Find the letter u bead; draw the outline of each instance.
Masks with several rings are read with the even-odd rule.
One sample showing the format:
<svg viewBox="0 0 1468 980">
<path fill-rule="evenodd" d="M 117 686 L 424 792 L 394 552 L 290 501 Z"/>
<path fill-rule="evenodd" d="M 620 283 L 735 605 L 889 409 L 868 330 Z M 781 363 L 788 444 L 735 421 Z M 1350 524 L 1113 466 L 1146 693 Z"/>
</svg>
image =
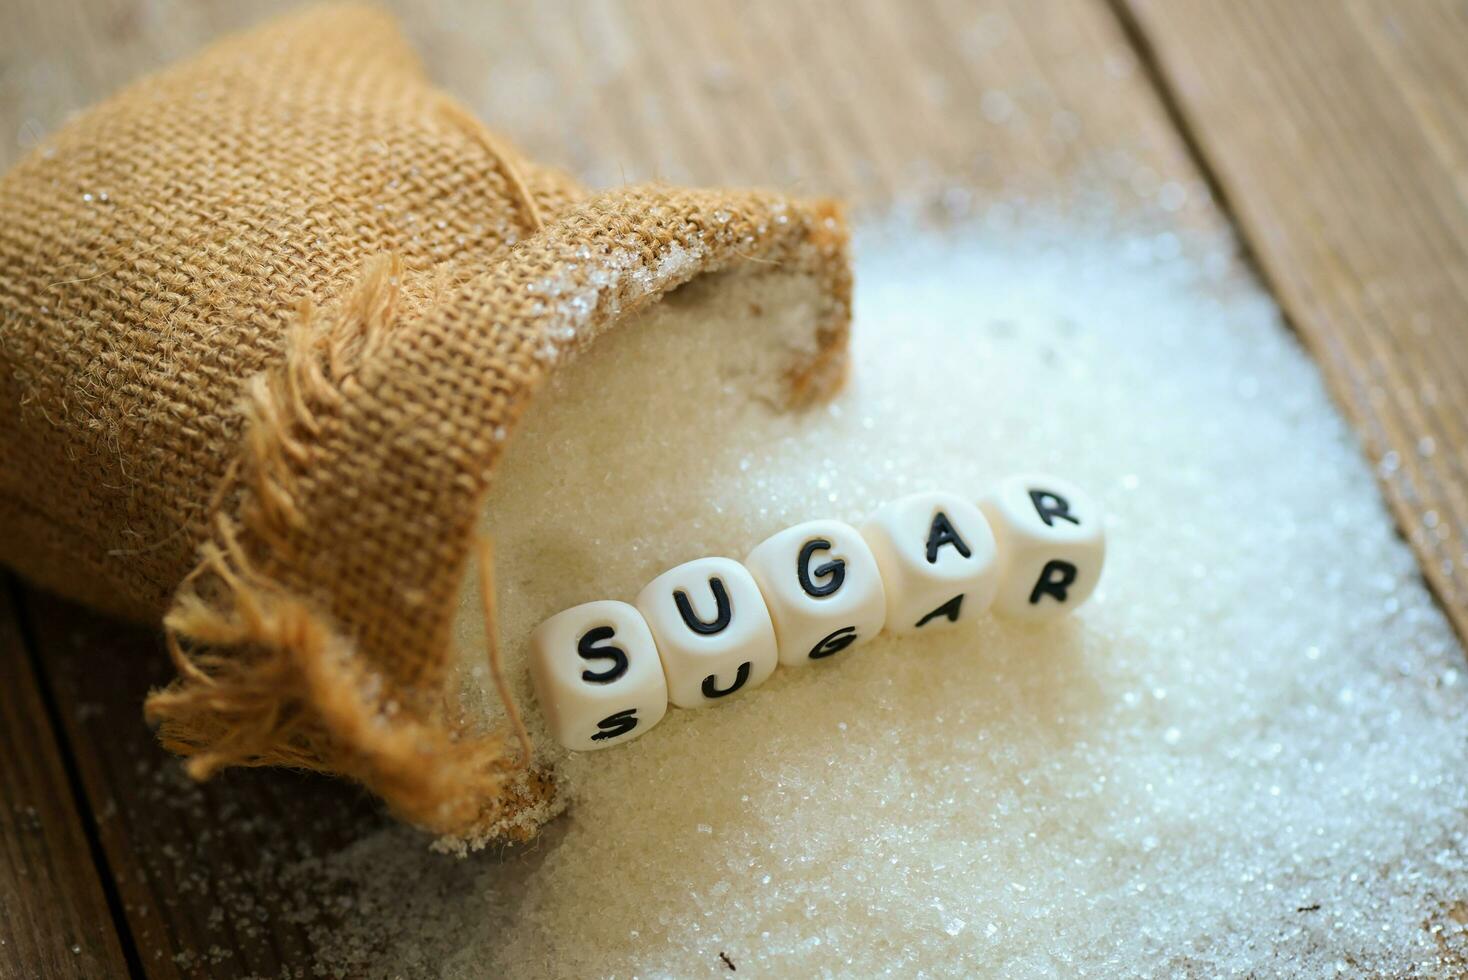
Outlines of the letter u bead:
<svg viewBox="0 0 1468 980">
<path fill-rule="evenodd" d="M 670 700 L 678 707 L 694 708 L 723 703 L 735 694 L 755 688 L 770 676 L 778 661 L 775 633 L 767 606 L 750 572 L 731 558 L 711 557 L 684 563 L 658 576 L 639 593 L 635 604 L 648 623 L 661 656 Z"/>
</svg>

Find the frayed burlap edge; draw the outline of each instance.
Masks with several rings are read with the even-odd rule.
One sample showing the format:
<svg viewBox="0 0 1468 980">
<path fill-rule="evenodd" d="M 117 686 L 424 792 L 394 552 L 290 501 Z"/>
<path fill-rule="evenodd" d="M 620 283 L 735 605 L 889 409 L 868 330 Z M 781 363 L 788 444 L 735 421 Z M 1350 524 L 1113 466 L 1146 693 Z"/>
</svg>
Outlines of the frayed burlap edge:
<svg viewBox="0 0 1468 980">
<path fill-rule="evenodd" d="M 308 306 L 299 309 L 282 366 L 250 382 L 245 408 L 246 433 L 240 453 L 214 500 L 211 539 L 201 547 L 199 564 L 179 588 L 163 623 L 179 679 L 150 695 L 144 709 L 166 747 L 188 758 L 187 771 L 200 780 L 227 766 L 283 765 L 347 776 L 379 795 L 398 817 L 436 834 L 459 839 L 528 839 L 558 807 L 551 773 L 533 771 L 507 732 L 482 732 L 467 724 L 443 676 L 452 651 L 437 637 L 433 690 L 406 703 L 395 696 L 344 625 L 260 566 L 264 554 L 275 568 L 290 562 L 294 536 L 312 520 L 293 492 L 294 475 L 317 463 L 324 419 L 353 397 L 358 370 L 384 354 L 398 322 L 402 271 L 390 257 L 369 260 L 355 292 L 328 318 Z M 834 204 L 791 208 L 772 195 L 748 198 L 775 208 L 752 234 L 747 220 L 725 235 L 731 197 L 711 191 L 698 216 L 711 237 L 726 240 L 632 301 L 603 297 L 579 346 L 696 274 L 763 262 L 814 277 L 825 296 L 814 354 L 787 377 L 791 404 L 809 403 L 835 391 L 843 377 L 851 295 L 845 230 Z M 478 486 L 457 522 L 466 532 L 477 521 L 497 451 L 484 461 Z M 546 372 L 540 369 L 522 378 L 504 426 L 511 429 Z M 592 217 L 626 240 L 627 217 L 614 209 Z M 463 534 L 461 574 L 473 542 Z M 657 189 L 642 192 L 658 215 Z M 795 229 L 781 228 L 794 216 Z"/>
<path fill-rule="evenodd" d="M 380 682 L 329 618 L 255 569 L 239 539 L 245 528 L 274 552 L 289 554 L 291 531 L 306 521 L 290 493 L 292 464 L 310 463 L 310 436 L 319 430 L 318 413 L 340 404 L 354 367 L 376 354 L 397 316 L 402 270 L 391 256 L 368 261 L 357 288 L 337 314 L 323 323 L 319 311 L 303 304 L 291 330 L 282 368 L 251 380 L 245 402 L 245 443 L 212 507 L 214 536 L 201 547 L 200 563 L 180 587 L 164 620 L 166 642 L 180 679 L 147 697 L 145 713 L 166 749 L 188 757 L 186 769 L 193 778 L 206 779 L 224 767 L 277 765 L 337 774 L 358 781 L 386 800 L 400 818 L 436 833 L 448 833 L 481 821 L 483 800 L 501 797 L 516 771 L 501 734 L 464 736 L 439 718 L 420 718 L 383 697 Z M 540 780 L 519 778 L 520 804 L 533 805 L 546 788 Z M 225 513 L 225 500 L 241 489 L 249 502 L 242 519 Z"/>
</svg>

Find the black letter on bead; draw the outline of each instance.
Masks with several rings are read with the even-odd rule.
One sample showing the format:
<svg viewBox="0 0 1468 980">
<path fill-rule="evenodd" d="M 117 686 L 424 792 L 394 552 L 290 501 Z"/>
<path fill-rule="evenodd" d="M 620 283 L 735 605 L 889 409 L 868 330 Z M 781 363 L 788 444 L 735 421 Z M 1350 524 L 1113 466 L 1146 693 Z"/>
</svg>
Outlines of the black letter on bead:
<svg viewBox="0 0 1468 980">
<path fill-rule="evenodd" d="M 964 559 L 972 557 L 970 549 L 956 531 L 947 517 L 942 511 L 937 511 L 932 521 L 926 547 L 927 563 L 936 564 L 938 550 L 945 545 L 953 545 Z"/>
<path fill-rule="evenodd" d="M 693 610 L 687 593 L 681 590 L 674 590 L 674 598 L 677 609 L 684 623 L 694 632 L 703 635 L 713 635 L 721 632 L 730 624 L 732 613 L 732 605 L 722 580 L 717 577 L 710 577 L 709 582 L 716 604 L 716 615 L 713 621 L 709 622 L 702 621 Z"/>
<path fill-rule="evenodd" d="M 613 714 L 601 720 L 597 723 L 599 731 L 591 736 L 591 740 L 598 741 L 614 738 L 631 731 L 637 727 L 636 708 L 630 708 Z"/>
<path fill-rule="evenodd" d="M 835 654 L 845 649 L 857 640 L 856 628 L 852 626 L 847 626 L 833 632 L 822 639 L 813 647 L 809 655 L 809 659 L 821 659 Z"/>
<path fill-rule="evenodd" d="M 717 676 L 712 674 L 707 676 L 702 683 L 701 689 L 705 698 L 714 699 L 730 695 L 742 688 L 748 680 L 751 667 L 751 662 L 743 662 L 738 667 L 735 681 L 727 688 L 721 690 L 718 686 Z"/>
<path fill-rule="evenodd" d="M 1050 560 L 1044 567 L 1038 580 L 1029 597 L 1029 604 L 1038 604 L 1041 596 L 1047 594 L 1063 604 L 1067 599 L 1067 589 L 1076 579 L 1078 571 L 1075 565 L 1061 560 Z"/>
<path fill-rule="evenodd" d="M 845 562 L 841 559 L 835 559 L 820 566 L 812 571 L 807 567 L 815 551 L 831 549 L 831 543 L 827 540 L 818 538 L 807 542 L 799 552 L 797 571 L 801 588 L 809 595 L 816 598 L 828 596 L 836 592 L 843 585 Z M 812 577 L 822 577 L 830 575 L 829 581 L 819 586 L 814 584 Z"/>
<path fill-rule="evenodd" d="M 1054 526 L 1054 517 L 1079 525 L 1081 521 L 1069 513 L 1069 504 L 1066 499 L 1050 491 L 1033 489 L 1028 491 L 1032 503 L 1040 517 L 1047 526 Z"/>
<path fill-rule="evenodd" d="M 941 617 L 946 618 L 950 622 L 957 622 L 959 618 L 964 594 L 959 594 L 939 607 L 925 615 L 916 623 L 914 628 L 921 628 L 934 619 Z"/>
<path fill-rule="evenodd" d="M 628 668 L 628 658 L 624 651 L 614 646 L 594 646 L 597 642 L 612 638 L 615 634 L 615 630 L 607 625 L 589 630 L 578 641 L 577 651 L 580 657 L 586 660 L 603 659 L 613 660 L 613 665 L 600 672 L 582 671 L 582 680 L 595 683 L 611 683 L 625 674 Z"/>
</svg>

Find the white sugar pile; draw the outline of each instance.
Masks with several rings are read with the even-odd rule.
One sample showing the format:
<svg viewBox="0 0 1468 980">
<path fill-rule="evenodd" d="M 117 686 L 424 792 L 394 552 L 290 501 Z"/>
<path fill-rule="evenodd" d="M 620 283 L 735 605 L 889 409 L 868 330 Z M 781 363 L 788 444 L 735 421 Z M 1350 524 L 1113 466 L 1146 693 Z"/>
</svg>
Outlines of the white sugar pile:
<svg viewBox="0 0 1468 980">
<path fill-rule="evenodd" d="M 549 413 L 518 463 L 531 491 L 496 517 L 507 640 L 513 657 L 538 605 L 630 596 L 658 570 L 703 554 L 739 555 L 781 525 L 824 515 L 854 521 L 880 502 L 928 486 L 975 494 L 1001 474 L 1049 470 L 1084 486 L 1110 509 L 1108 566 L 1099 592 L 1075 619 L 1038 630 L 987 620 L 974 632 L 873 643 L 804 670 L 783 670 L 745 697 L 704 711 L 676 711 L 641 740 L 603 752 L 555 756 L 574 802 L 535 847 L 461 860 L 427 853 L 408 831 L 387 831 L 313 867 L 351 887 L 347 927 L 320 934 L 322 968 L 346 975 L 579 976 L 973 976 L 1450 973 L 1467 968 L 1468 688 L 1463 656 L 1391 526 L 1357 447 L 1274 308 L 1221 257 L 1183 256 L 1173 235 L 1114 235 L 1064 228 L 869 237 L 859 255 L 853 379 L 834 405 L 794 418 L 716 391 L 689 363 L 699 348 L 652 329 L 613 337 L 562 377 L 567 393 L 595 378 L 615 411 L 577 435 Z"/>
</svg>

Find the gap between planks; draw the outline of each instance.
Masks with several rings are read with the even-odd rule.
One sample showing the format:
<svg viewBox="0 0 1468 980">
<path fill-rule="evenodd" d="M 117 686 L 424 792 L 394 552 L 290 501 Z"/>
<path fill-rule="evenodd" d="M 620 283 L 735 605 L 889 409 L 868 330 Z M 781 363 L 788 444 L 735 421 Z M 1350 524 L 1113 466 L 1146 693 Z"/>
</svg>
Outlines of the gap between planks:
<svg viewBox="0 0 1468 980">
<path fill-rule="evenodd" d="M 631 19 L 560 3 L 454 8 L 461 21 L 451 32 L 423 17 L 420 3 L 391 2 L 418 38 L 435 77 L 539 155 L 604 182 L 655 177 L 701 182 L 772 183 L 799 194 L 839 193 L 872 210 L 915 189 L 960 186 L 982 201 L 1059 193 L 1081 180 L 1099 180 L 1122 206 L 1149 206 L 1125 169 L 1086 169 L 1096 160 L 1118 160 L 1187 185 L 1210 177 L 1257 269 L 1303 337 L 1330 326 L 1286 288 L 1278 251 L 1255 213 L 1270 206 L 1227 160 L 1227 116 L 1196 124 L 1206 114 L 1178 77 L 1216 78 L 1217 65 L 1186 66 L 1189 56 L 1218 58 L 1221 49 L 1175 39 L 1178 19 L 1145 0 L 1100 9 L 1094 4 L 991 2 L 975 7 L 944 0 L 923 0 L 899 11 L 867 0 L 848 6 L 637 5 Z M 156 976 L 188 973 L 172 957 L 232 939 L 182 896 L 158 848 L 179 847 L 195 866 L 238 860 L 260 846 L 256 831 L 226 829 L 227 840 L 198 841 L 198 816 L 242 810 L 296 819 L 340 808 L 333 823 L 374 822 L 351 792 L 281 773 L 237 774 L 193 792 L 187 808 L 167 812 L 131 786 L 130 756 L 144 751 L 135 684 L 79 676 L 81 656 L 130 660 L 107 671 L 136 678 L 145 658 L 162 658 L 154 638 L 132 630 L 118 634 L 48 598 L 31 598 L 39 630 L 51 645 L 64 646 L 69 622 L 99 646 L 91 651 L 53 650 L 43 664 L 60 714 L 57 738 L 70 737 L 85 792 L 74 804 L 123 794 L 122 813 L 100 829 L 101 846 L 123 872 L 121 884 L 148 967 Z M 47 130 L 73 109 L 249 17 L 224 8 L 185 9 L 167 0 L 145 20 L 158 31 L 116 40 L 106 33 L 139 17 L 137 3 L 115 2 L 116 17 L 83 19 L 72 7 L 22 0 L 20 14 L 31 21 L 64 104 L 46 104 L 0 129 L 7 144 L 36 117 Z M 301 954 L 306 935 L 269 935 L 254 948 L 244 937 L 232 967 L 266 971 Z M 1207 194 L 1197 193 L 1175 219 L 1179 227 L 1223 227 Z M 542 73 L 539 102 L 492 72 L 504 64 Z M 978 111 L 987 93 L 1004 92 L 1014 116 L 1001 126 Z M 1319 357 L 1338 399 L 1351 406 L 1330 361 Z M 1369 451 L 1378 460 L 1390 444 L 1363 427 Z M 1073 140 L 1058 139 L 1067 112 L 1081 123 Z M 102 701 L 103 716 L 79 720 L 76 710 Z M 116 726 L 128 726 L 129 739 L 98 745 Z M 322 842 L 339 836 L 331 827 L 301 830 Z M 1452 133 L 1435 131 L 1440 153 L 1452 149 Z M 1140 58 L 1145 77 L 1129 75 L 1129 63 Z M 643 25 L 647 35 L 628 34 L 628 23 Z"/>
<path fill-rule="evenodd" d="M 58 709 L 44 678 L 19 599 L 20 588 L 0 570 L 0 711 L 0 784 L 5 811 L 0 817 L 0 892 L 5 910 L 4 944 L 0 944 L 0 972 L 21 977 L 38 970 L 47 977 L 143 976 L 114 882 L 101 847 L 94 816 L 79 782 L 75 761 L 59 721 Z"/>
</svg>

